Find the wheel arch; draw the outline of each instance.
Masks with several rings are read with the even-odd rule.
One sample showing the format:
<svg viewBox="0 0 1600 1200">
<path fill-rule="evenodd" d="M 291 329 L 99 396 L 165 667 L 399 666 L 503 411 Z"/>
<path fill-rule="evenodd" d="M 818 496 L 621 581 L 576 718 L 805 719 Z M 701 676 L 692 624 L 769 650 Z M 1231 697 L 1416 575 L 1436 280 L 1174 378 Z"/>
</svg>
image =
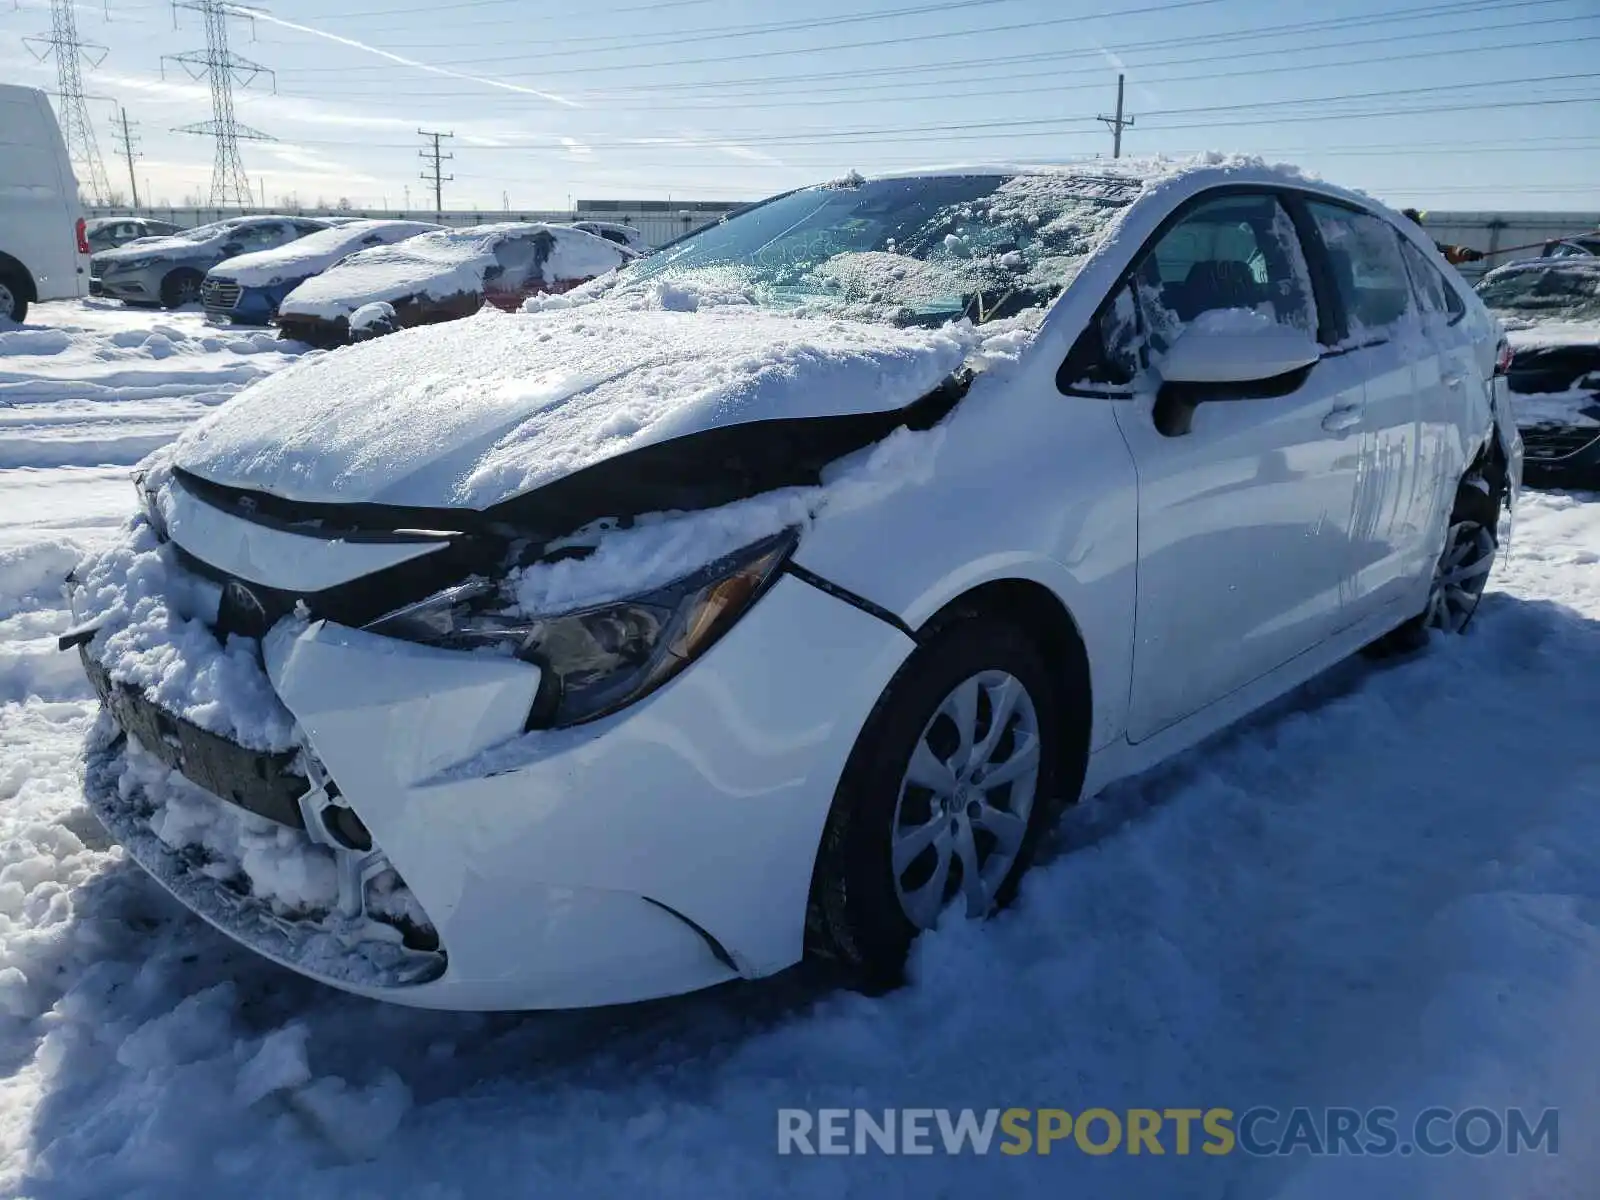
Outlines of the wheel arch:
<svg viewBox="0 0 1600 1200">
<path fill-rule="evenodd" d="M 1015 624 L 1038 646 L 1049 662 L 1060 667 L 1064 699 L 1082 731 L 1084 757 L 1088 754 L 1089 733 L 1094 712 L 1093 680 L 1087 647 L 1079 624 L 1065 602 L 1052 589 L 1033 579 L 1012 576 L 994 579 L 973 587 L 946 603 L 915 630 L 917 640 L 922 643 L 950 622 L 981 615 L 1001 616 Z"/>
<path fill-rule="evenodd" d="M 24 299 L 30 303 L 38 303 L 37 284 L 32 273 L 22 262 L 10 254 L 0 251 L 0 275 L 8 275 L 16 277 L 21 282 Z"/>
</svg>

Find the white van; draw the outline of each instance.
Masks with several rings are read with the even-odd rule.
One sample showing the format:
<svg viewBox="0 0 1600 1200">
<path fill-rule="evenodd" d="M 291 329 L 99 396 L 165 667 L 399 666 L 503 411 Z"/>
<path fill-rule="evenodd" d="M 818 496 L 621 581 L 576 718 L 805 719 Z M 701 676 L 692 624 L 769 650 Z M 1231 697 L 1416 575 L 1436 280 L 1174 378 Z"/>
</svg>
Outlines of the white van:
<svg viewBox="0 0 1600 1200">
<path fill-rule="evenodd" d="M 0 84 L 0 319 L 23 320 L 31 302 L 77 298 L 87 293 L 89 249 L 74 176 L 62 133 L 44 92 L 31 88 Z"/>
</svg>

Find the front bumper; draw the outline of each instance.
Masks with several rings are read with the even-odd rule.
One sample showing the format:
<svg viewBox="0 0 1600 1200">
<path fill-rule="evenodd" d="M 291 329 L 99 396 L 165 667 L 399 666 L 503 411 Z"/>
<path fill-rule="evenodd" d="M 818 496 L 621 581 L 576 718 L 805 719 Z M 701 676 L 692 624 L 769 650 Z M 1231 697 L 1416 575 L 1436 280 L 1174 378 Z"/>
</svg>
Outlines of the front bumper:
<svg viewBox="0 0 1600 1200">
<path fill-rule="evenodd" d="M 213 321 L 256 326 L 268 325 L 277 312 L 278 305 L 290 289 L 282 287 L 268 288 L 244 287 L 233 281 L 208 276 L 202 285 L 201 302 L 207 317 Z"/>
<path fill-rule="evenodd" d="M 107 272 L 100 277 L 100 294 L 109 298 L 140 303 L 152 303 L 159 300 L 159 282 L 151 280 L 145 271 L 123 273 Z"/>
<path fill-rule="evenodd" d="M 326 929 L 291 931 L 220 904 L 168 848 L 140 832 L 114 800 L 120 790 L 90 787 L 90 804 L 147 870 L 194 910 L 262 954 L 346 990 L 417 1006 L 458 1009 L 562 1008 L 637 1001 L 773 972 L 799 960 L 814 856 L 842 767 L 870 710 L 913 643 L 889 625 L 786 575 L 702 659 L 662 689 L 621 713 L 574 729 L 522 735 L 537 672 L 523 664 L 413 646 L 323 622 L 270 634 L 264 656 L 272 686 L 299 723 L 310 773 L 327 775 L 300 804 L 311 825 L 330 794 L 357 814 L 375 852 L 398 873 L 437 932 L 439 970 L 371 980 L 369 964 L 354 972 L 330 966 Z"/>
</svg>

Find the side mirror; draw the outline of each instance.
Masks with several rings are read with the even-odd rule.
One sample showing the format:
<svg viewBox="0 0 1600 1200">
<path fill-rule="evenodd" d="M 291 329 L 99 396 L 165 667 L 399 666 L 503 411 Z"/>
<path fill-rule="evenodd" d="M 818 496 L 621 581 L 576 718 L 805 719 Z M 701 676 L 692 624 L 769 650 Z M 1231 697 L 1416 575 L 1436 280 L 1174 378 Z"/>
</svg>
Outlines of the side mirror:
<svg viewBox="0 0 1600 1200">
<path fill-rule="evenodd" d="M 222 246 L 222 252 L 230 257 L 238 255 L 243 252 L 243 246 L 238 243 L 230 243 Z"/>
<path fill-rule="evenodd" d="M 1185 328 L 1156 365 L 1162 384 L 1154 412 L 1157 430 L 1166 436 L 1182 436 L 1190 431 L 1193 413 L 1201 403 L 1276 397 L 1295 391 L 1321 356 L 1321 347 L 1310 334 L 1246 310 L 1221 310 L 1205 313 Z"/>
</svg>

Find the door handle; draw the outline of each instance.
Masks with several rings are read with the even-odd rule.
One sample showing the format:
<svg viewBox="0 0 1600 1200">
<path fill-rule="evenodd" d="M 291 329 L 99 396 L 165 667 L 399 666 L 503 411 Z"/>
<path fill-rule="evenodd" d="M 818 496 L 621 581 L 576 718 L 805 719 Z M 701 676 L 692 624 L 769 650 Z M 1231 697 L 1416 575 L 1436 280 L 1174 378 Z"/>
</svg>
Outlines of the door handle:
<svg viewBox="0 0 1600 1200">
<path fill-rule="evenodd" d="M 1333 409 L 1322 420 L 1322 429 L 1331 432 L 1345 432 L 1359 424 L 1363 418 L 1363 408 L 1359 406 L 1348 406 Z"/>
<path fill-rule="evenodd" d="M 1447 387 L 1454 388 L 1459 388 L 1465 383 L 1465 375 L 1461 373 L 1453 372 L 1442 375 L 1442 381 Z"/>
</svg>

